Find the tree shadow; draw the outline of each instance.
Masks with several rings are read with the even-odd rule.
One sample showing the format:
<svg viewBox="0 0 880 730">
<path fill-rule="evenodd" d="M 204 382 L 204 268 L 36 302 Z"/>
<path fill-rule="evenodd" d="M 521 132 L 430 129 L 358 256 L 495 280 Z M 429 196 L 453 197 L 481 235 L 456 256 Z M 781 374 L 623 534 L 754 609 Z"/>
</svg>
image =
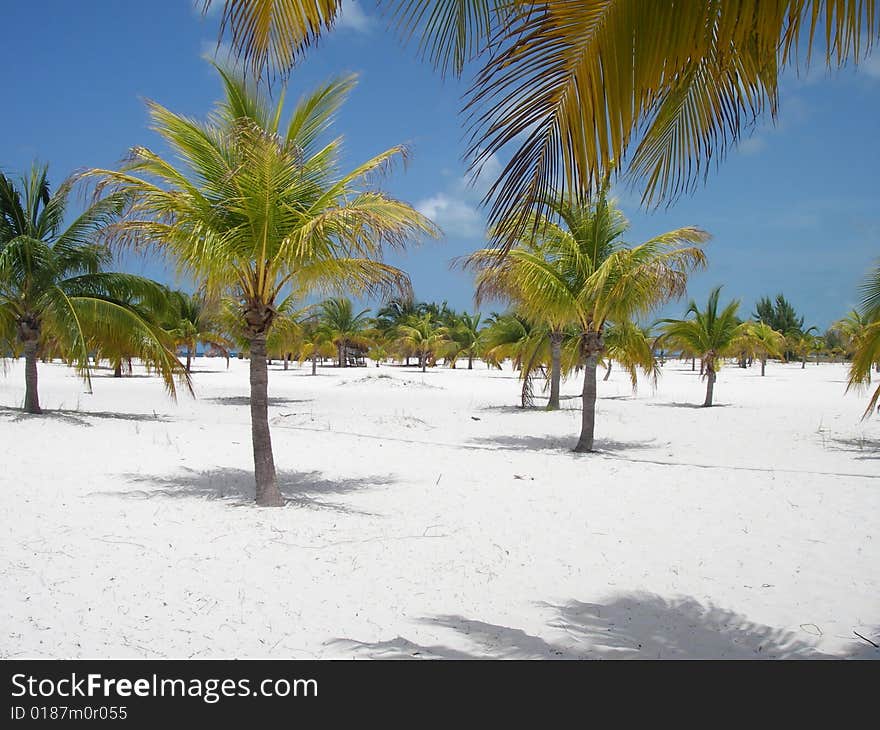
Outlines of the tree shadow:
<svg viewBox="0 0 880 730">
<path fill-rule="evenodd" d="M 250 471 L 229 468 L 203 471 L 184 469 L 182 473 L 169 476 L 134 474 L 123 475 L 130 483 L 144 485 L 145 489 L 92 493 L 104 496 L 119 496 L 140 499 L 150 499 L 163 497 L 178 498 L 199 498 L 211 500 L 228 500 L 237 504 L 251 504 L 255 497 L 254 474 Z M 328 510 L 340 513 L 366 515 L 370 514 L 322 498 L 344 495 L 361 489 L 392 484 L 395 480 L 391 475 L 356 478 L 327 479 L 318 471 L 301 472 L 293 471 L 279 471 L 277 475 L 279 487 L 287 505 Z"/>
<path fill-rule="evenodd" d="M 859 437 L 855 438 L 832 438 L 829 440 L 835 444 L 830 447 L 835 450 L 861 454 L 855 459 L 864 460 L 880 459 L 880 439 L 875 439 Z"/>
<path fill-rule="evenodd" d="M 154 412 L 150 414 L 111 412 L 84 411 L 64 409 L 43 409 L 41 414 L 27 414 L 23 409 L 0 406 L 0 415 L 7 415 L 12 416 L 11 421 L 16 422 L 34 419 L 46 419 L 55 420 L 77 426 L 92 427 L 91 423 L 86 419 L 90 418 L 147 422 L 171 422 L 169 418 Z"/>
<path fill-rule="evenodd" d="M 251 401 L 249 396 L 221 396 L 201 399 L 207 402 L 212 402 L 224 405 L 243 406 L 249 406 Z M 269 406 L 278 406 L 299 403 L 311 402 L 314 399 L 295 399 L 280 397 L 268 397 L 267 401 Z"/>
<path fill-rule="evenodd" d="M 487 445 L 493 445 L 500 450 L 547 450 L 571 452 L 577 440 L 576 436 L 556 436 L 547 434 L 543 436 L 500 435 L 472 438 L 470 442 Z M 607 452 L 616 452 L 639 449 L 647 449 L 656 446 L 655 441 L 632 441 L 624 442 L 607 439 L 595 439 L 594 444 L 594 452 L 598 453 Z"/>
<path fill-rule="evenodd" d="M 653 407 L 681 408 L 690 409 L 703 409 L 707 410 L 717 408 L 729 407 L 732 404 L 722 403 L 714 403 L 711 407 L 706 407 L 700 404 L 685 402 L 665 402 L 663 403 L 649 403 L 646 405 Z"/>
<path fill-rule="evenodd" d="M 449 629 L 465 637 L 470 647 L 466 649 L 448 647 L 442 644 L 418 645 L 402 637 L 375 643 L 336 639 L 331 642 L 358 654 L 373 658 L 392 659 L 425 658 L 448 659 L 759 659 L 880 659 L 880 650 L 855 636 L 843 655 L 834 655 L 821 652 L 815 644 L 791 631 L 755 623 L 732 611 L 700 602 L 691 597 L 667 599 L 651 593 L 622 594 L 605 604 L 591 604 L 573 600 L 563 605 L 539 604 L 555 614 L 547 626 L 563 634 L 563 638 L 551 641 L 515 628 L 469 619 L 458 615 L 443 615 L 421 619 L 420 624 Z M 875 642 L 878 630 L 875 626 L 869 633 L 860 632 Z"/>
</svg>

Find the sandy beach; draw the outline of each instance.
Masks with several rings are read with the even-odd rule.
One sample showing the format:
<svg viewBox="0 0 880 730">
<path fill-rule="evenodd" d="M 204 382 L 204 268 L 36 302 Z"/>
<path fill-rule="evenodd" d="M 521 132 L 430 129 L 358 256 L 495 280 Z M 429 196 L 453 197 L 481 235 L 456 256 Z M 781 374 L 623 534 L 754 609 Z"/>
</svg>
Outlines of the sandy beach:
<svg viewBox="0 0 880 730">
<path fill-rule="evenodd" d="M 861 419 L 866 397 L 845 392 L 845 364 L 769 364 L 764 378 L 759 369 L 722 368 L 715 390 L 718 408 L 700 409 L 705 387 L 688 363 L 668 360 L 656 390 L 644 382 L 634 396 L 620 367 L 599 388 L 596 454 L 571 454 L 579 426 L 579 379 L 563 382 L 563 411 L 519 410 L 519 383 L 513 370 L 395 367 L 323 368 L 270 366 L 270 419 L 276 463 L 288 506 L 277 510 L 254 508 L 247 361 L 197 358 L 194 367 L 195 398 L 168 399 L 159 380 L 136 367 L 134 376 L 115 380 L 107 369 L 94 371 L 92 395 L 63 364 L 39 365 L 42 416 L 23 415 L 23 363 L 10 361 L 0 383 L 2 658 L 146 657 L 363 658 L 878 658 L 880 652 L 853 632 L 880 643 L 880 422 Z"/>
</svg>

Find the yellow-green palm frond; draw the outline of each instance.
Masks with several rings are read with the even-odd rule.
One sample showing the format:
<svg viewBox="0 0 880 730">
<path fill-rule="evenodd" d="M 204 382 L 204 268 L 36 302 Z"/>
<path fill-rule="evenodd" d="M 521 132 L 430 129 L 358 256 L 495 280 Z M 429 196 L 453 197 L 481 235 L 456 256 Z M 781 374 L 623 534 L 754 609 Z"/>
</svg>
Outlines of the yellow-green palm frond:
<svg viewBox="0 0 880 730">
<path fill-rule="evenodd" d="M 850 367 L 847 390 L 866 387 L 871 381 L 871 371 L 880 360 L 880 321 L 876 321 L 865 327 L 860 340 L 854 352 Z M 880 386 L 873 391 L 863 416 L 864 419 L 871 414 L 880 402 Z"/>
<path fill-rule="evenodd" d="M 341 6 L 341 0 L 223 0 L 223 6 L 220 27 L 221 38 L 228 27 L 230 33 L 233 52 L 259 76 L 266 68 L 287 73 L 303 50 L 313 44 L 322 32 L 331 28 Z M 203 8 L 206 13 L 213 3 L 222 0 L 204 0 Z"/>
<path fill-rule="evenodd" d="M 752 357 L 763 359 L 770 357 L 783 357 L 787 340 L 783 334 L 775 330 L 769 325 L 763 322 L 745 322 L 742 330 L 742 334 L 738 340 L 738 347 L 740 351 Z"/>
<path fill-rule="evenodd" d="M 605 344 L 605 356 L 611 360 L 617 361 L 630 377 L 633 393 L 637 389 L 639 369 L 645 374 L 655 387 L 661 371 L 653 350 L 653 339 L 649 328 L 641 327 L 632 321 L 627 320 L 620 322 L 612 322 L 605 330 L 603 336 Z"/>
</svg>

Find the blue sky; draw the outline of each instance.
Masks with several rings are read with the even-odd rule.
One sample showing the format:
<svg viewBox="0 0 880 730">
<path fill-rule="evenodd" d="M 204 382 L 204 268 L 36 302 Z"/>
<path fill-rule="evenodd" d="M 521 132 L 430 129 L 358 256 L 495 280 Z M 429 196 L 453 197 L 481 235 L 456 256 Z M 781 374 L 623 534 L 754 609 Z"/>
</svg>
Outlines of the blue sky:
<svg viewBox="0 0 880 730">
<path fill-rule="evenodd" d="M 830 74 L 819 68 L 800 78 L 791 72 L 784 80 L 779 121 L 762 125 L 710 175 L 706 185 L 671 208 L 649 213 L 639 210 L 638 195 L 618 190 L 620 204 L 633 224 L 628 239 L 634 243 L 671 228 L 696 224 L 714 235 L 708 249 L 710 268 L 691 279 L 690 295 L 703 300 L 711 287 L 724 283 L 726 296 L 740 298 L 746 315 L 758 296 L 783 291 L 810 323 L 825 327 L 857 303 L 856 287 L 880 253 L 880 211 L 877 176 L 880 165 L 880 53 L 858 68 Z M 5 31 L 0 83 L 6 103 L 0 119 L 0 167 L 7 173 L 24 172 L 35 158 L 48 163 L 55 183 L 79 168 L 113 166 L 133 144 L 164 149 L 150 129 L 143 100 L 150 97 L 175 111 L 202 118 L 221 93 L 215 72 L 202 57 L 216 49 L 217 17 L 204 18 L 191 0 L 156 0 L 141 2 L 48 0 L 40 4 L 6 3 L 0 13 Z M 472 283 L 469 275 L 449 269 L 449 260 L 484 244 L 480 188 L 492 175 L 491 163 L 475 189 L 467 185 L 463 160 L 464 136 L 458 112 L 467 81 L 445 80 L 416 58 L 415 47 L 402 47 L 370 0 L 348 0 L 339 26 L 316 47 L 292 76 L 287 98 L 295 98 L 326 79 L 345 72 L 358 72 L 361 82 L 340 115 L 337 129 L 346 137 L 346 156 L 352 164 L 400 142 L 410 145 L 411 162 L 382 183 L 388 191 L 430 215 L 447 232 L 444 240 L 425 244 L 391 260 L 410 273 L 418 299 L 446 301 L 456 308 L 472 309 Z M 131 269 L 173 282 L 168 272 L 154 261 L 131 262 Z M 682 311 L 683 301 L 666 308 L 667 313 Z"/>
</svg>

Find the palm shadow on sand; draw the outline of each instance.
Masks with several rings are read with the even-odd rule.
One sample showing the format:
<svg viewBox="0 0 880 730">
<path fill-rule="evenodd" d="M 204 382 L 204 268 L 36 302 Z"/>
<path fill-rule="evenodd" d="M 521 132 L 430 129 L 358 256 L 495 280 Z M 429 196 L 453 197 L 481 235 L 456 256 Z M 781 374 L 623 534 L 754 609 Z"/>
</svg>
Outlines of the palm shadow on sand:
<svg viewBox="0 0 880 730">
<path fill-rule="evenodd" d="M 858 460 L 867 460 L 880 459 L 880 439 L 862 438 L 832 438 L 830 440 L 832 449 L 857 454 L 854 458 Z"/>
<path fill-rule="evenodd" d="M 688 402 L 661 402 L 659 403 L 649 403 L 646 405 L 653 407 L 657 407 L 676 408 L 709 410 L 717 408 L 723 408 L 728 407 L 732 404 L 724 403 L 714 403 L 712 406 L 706 407 L 700 403 Z"/>
<path fill-rule="evenodd" d="M 225 405 L 242 406 L 249 406 L 251 401 L 249 396 L 218 396 L 220 397 L 203 398 L 203 401 Z M 280 406 L 292 404 L 311 402 L 314 399 L 295 399 L 280 397 L 268 397 L 268 406 Z"/>
<path fill-rule="evenodd" d="M 736 659 L 880 659 L 880 650 L 854 636 L 844 655 L 831 655 L 822 652 L 803 634 L 755 623 L 732 611 L 701 603 L 692 597 L 669 599 L 650 594 L 633 593 L 622 595 L 604 604 L 591 604 L 573 600 L 563 605 L 538 604 L 553 611 L 554 616 L 547 625 L 565 638 L 550 641 L 515 628 L 470 619 L 457 615 L 441 615 L 418 620 L 423 625 L 454 631 L 464 638 L 467 648 L 454 648 L 440 644 L 420 645 L 399 636 L 386 641 L 371 643 L 336 638 L 331 643 L 349 650 L 352 655 L 383 659 L 431 658 L 436 659 Z M 859 631 L 877 643 L 878 627 Z"/>
<path fill-rule="evenodd" d="M 533 450 L 546 450 L 571 452 L 577 442 L 577 434 L 559 436 L 549 435 L 539 436 L 500 435 L 471 438 L 470 443 L 493 446 L 500 450 L 528 451 Z M 632 441 L 624 442 L 607 439 L 596 439 L 594 443 L 594 453 L 611 452 L 619 452 L 631 450 L 648 449 L 657 446 L 656 441 Z"/>
<path fill-rule="evenodd" d="M 89 411 L 62 409 L 43 409 L 41 414 L 27 414 L 23 409 L 0 406 L 0 416 L 10 416 L 13 422 L 34 419 L 40 419 L 55 420 L 77 426 L 90 427 L 94 425 L 88 421 L 89 418 L 146 422 L 168 422 L 172 419 L 155 412 L 149 414 L 135 413 Z"/>
<path fill-rule="evenodd" d="M 142 485 L 143 489 L 97 493 L 103 495 L 122 496 L 141 499 L 164 498 L 199 498 L 211 500 L 228 500 L 237 505 L 252 505 L 255 495 L 254 475 L 251 471 L 227 468 L 202 471 L 184 469 L 181 473 L 169 476 L 160 476 L 144 474 L 123 474 L 128 483 Z M 345 495 L 363 489 L 391 484 L 396 480 L 389 475 L 354 478 L 328 479 L 320 472 L 277 471 L 279 487 L 287 505 L 328 510 L 341 513 L 367 515 L 371 514 L 326 499 Z"/>
</svg>

